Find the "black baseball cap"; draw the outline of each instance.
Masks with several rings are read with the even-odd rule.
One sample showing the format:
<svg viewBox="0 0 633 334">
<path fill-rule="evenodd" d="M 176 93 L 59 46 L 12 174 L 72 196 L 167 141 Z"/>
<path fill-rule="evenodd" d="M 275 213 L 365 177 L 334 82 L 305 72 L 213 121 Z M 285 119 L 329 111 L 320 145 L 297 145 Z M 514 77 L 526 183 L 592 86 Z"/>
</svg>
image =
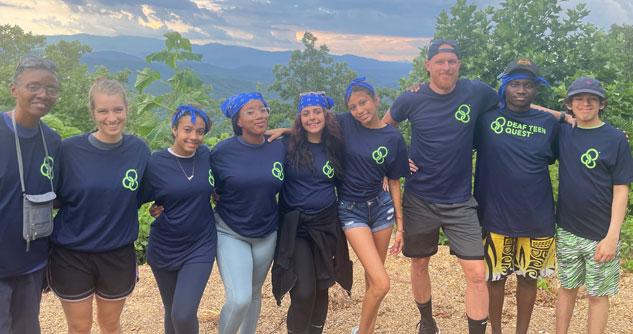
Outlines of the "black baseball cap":
<svg viewBox="0 0 633 334">
<path fill-rule="evenodd" d="M 518 58 L 518 59 L 511 61 L 506 67 L 504 71 L 501 76 L 517 71 L 524 71 L 530 73 L 536 77 L 540 77 L 539 69 L 534 62 L 527 58 Z"/>
<path fill-rule="evenodd" d="M 606 93 L 599 81 L 593 78 L 587 77 L 579 77 L 568 87 L 567 97 L 582 93 L 590 93 L 598 96 L 603 99 L 606 98 Z"/>
<path fill-rule="evenodd" d="M 441 52 L 447 52 L 454 53 L 459 59 L 458 47 L 458 43 L 454 40 L 449 40 L 440 38 L 432 40 L 428 48 L 427 56 L 427 60 L 429 60 L 436 55 Z M 443 45 L 447 45 L 452 46 L 449 48 L 446 47 L 442 48 L 439 47 Z"/>
</svg>

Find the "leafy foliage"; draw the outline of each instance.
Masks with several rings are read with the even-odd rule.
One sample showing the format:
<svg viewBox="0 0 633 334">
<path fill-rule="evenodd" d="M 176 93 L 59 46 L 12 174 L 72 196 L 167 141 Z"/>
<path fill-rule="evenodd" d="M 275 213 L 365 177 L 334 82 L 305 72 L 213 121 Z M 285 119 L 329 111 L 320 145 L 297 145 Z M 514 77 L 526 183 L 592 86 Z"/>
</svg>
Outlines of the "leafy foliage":
<svg viewBox="0 0 633 334">
<path fill-rule="evenodd" d="M 324 91 L 335 99 L 337 110 L 345 110 L 344 98 L 345 90 L 348 84 L 357 75 L 344 63 L 335 63 L 332 56 L 330 56 L 328 47 L 323 44 L 317 47 L 317 39 L 311 32 L 306 32 L 302 38 L 304 50 L 294 50 L 287 65 L 277 65 L 273 68 L 274 82 L 269 89 L 277 94 L 285 101 L 295 106 L 300 93 L 308 91 Z M 293 108 L 283 109 L 282 114 L 289 118 L 294 116 Z"/>
</svg>

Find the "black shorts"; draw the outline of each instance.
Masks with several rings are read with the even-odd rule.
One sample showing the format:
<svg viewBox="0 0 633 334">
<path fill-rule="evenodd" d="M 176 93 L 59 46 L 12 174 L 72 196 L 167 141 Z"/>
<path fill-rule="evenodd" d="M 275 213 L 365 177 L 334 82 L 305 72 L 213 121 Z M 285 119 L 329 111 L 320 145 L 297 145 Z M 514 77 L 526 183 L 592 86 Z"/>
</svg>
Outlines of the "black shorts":
<svg viewBox="0 0 633 334">
<path fill-rule="evenodd" d="M 406 191 L 403 200 L 404 228 L 404 240 L 403 255 L 414 258 L 420 258 L 429 257 L 437 253 L 438 249 L 439 229 L 443 230 L 448 239 L 451 253 L 461 259 L 468 260 L 482 260 L 484 256 L 484 249 L 481 241 L 482 233 L 477 214 L 477 201 L 471 196 L 466 202 L 451 204 L 430 203 Z"/>
<path fill-rule="evenodd" d="M 106 300 L 119 300 L 125 298 L 131 294 L 137 281 L 136 253 L 133 245 L 128 245 L 111 251 L 95 253 L 76 251 L 53 245 L 51 251 L 48 269 L 48 281 L 53 292 L 61 299 L 65 301 L 80 301 L 90 297 L 95 294 L 100 298 Z"/>
</svg>

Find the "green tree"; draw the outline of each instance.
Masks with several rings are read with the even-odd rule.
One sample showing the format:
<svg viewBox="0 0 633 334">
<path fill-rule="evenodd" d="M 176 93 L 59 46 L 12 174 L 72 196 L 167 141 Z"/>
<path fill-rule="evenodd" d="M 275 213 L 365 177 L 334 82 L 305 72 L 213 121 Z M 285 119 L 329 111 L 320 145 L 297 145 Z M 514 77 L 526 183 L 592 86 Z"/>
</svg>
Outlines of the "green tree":
<svg viewBox="0 0 633 334">
<path fill-rule="evenodd" d="M 165 36 L 165 48 L 146 57 L 148 63 L 158 62 L 166 64 L 174 73 L 166 80 L 161 79 L 161 73 L 148 67 L 138 72 L 134 86 L 137 94 L 133 104 L 134 112 L 130 114 L 129 128 L 135 133 L 147 139 L 152 148 L 165 147 L 171 143 L 170 129 L 167 117 L 159 118 L 157 114 L 171 115 L 179 104 L 195 104 L 204 108 L 211 105 L 211 86 L 203 82 L 196 73 L 190 69 L 179 66 L 182 61 L 198 61 L 202 60 L 202 55 L 193 53 L 190 41 L 176 32 L 167 32 Z M 158 95 L 151 94 L 147 90 L 152 84 L 162 84 L 167 86 L 171 89 L 164 94 Z"/>
<path fill-rule="evenodd" d="M 0 109 L 5 110 L 14 107 L 14 98 L 12 97 L 8 88 L 11 82 L 17 64 L 20 58 L 27 54 L 31 53 L 44 47 L 45 43 L 45 37 L 34 35 L 29 32 L 25 32 L 20 26 L 4 25 L 0 25 Z"/>
<path fill-rule="evenodd" d="M 330 54 L 328 47 L 324 44 L 317 46 L 317 39 L 311 32 L 306 32 L 302 38 L 304 49 L 292 51 L 288 65 L 276 65 L 273 69 L 274 83 L 270 86 L 270 90 L 277 93 L 282 99 L 295 105 L 300 93 L 308 91 L 324 91 L 334 98 L 338 110 L 345 110 L 344 101 L 344 93 L 348 83 L 357 75 L 344 63 L 336 63 Z M 285 119 L 294 116 L 294 108 L 280 113 Z"/>
</svg>

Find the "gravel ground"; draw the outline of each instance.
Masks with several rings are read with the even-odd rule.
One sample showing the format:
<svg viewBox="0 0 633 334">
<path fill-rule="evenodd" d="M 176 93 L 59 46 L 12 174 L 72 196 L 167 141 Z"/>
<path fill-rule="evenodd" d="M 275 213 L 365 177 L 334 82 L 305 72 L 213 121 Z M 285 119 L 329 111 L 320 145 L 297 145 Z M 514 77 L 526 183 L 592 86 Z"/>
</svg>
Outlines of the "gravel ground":
<svg viewBox="0 0 633 334">
<path fill-rule="evenodd" d="M 464 281 L 456 259 L 448 254 L 448 248 L 441 247 L 440 252 L 431 260 L 431 271 L 433 286 L 434 314 L 443 334 L 466 333 L 467 329 L 463 301 Z M 376 333 L 416 333 L 415 328 L 420 315 L 414 305 L 410 289 L 409 260 L 402 256 L 387 258 L 387 268 L 392 280 L 391 289 L 384 301 L 378 315 Z M 140 280 L 133 294 L 127 301 L 122 317 L 123 330 L 127 333 L 162 333 L 163 307 L 149 266 L 140 266 Z M 358 320 L 364 286 L 362 265 L 353 257 L 355 281 L 351 299 L 337 286 L 330 290 L 330 306 L 325 333 L 348 333 Z M 622 276 L 619 296 L 611 299 L 611 310 L 607 333 L 633 333 L 633 275 L 629 273 Z M 216 266 L 207 287 L 198 313 L 201 333 L 217 333 L 217 323 L 223 300 L 223 289 Z M 558 281 L 550 280 L 548 290 L 539 290 L 529 333 L 554 333 L 555 297 Z M 289 301 L 288 295 L 280 307 L 276 306 L 268 279 L 263 290 L 263 305 L 257 333 L 285 333 L 285 316 Z M 43 297 L 41 311 L 42 333 L 65 333 L 67 329 L 61 305 L 53 294 L 49 293 Z M 583 333 L 586 320 L 587 302 L 585 294 L 581 290 L 572 323 L 570 333 Z M 503 325 L 506 332 L 514 332 L 516 305 L 512 294 L 507 294 Z M 508 291 L 513 290 L 515 285 L 514 278 L 508 281 Z M 94 323 L 93 333 L 99 333 Z"/>
</svg>

